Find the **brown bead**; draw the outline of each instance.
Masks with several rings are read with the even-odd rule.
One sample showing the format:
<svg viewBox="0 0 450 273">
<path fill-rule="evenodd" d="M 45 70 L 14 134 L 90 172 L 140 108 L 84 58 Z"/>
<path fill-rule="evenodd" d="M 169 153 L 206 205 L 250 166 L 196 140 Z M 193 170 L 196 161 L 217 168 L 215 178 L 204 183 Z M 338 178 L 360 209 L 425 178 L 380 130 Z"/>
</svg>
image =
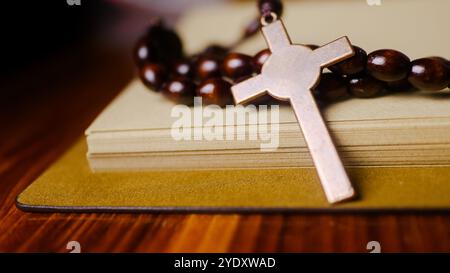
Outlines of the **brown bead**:
<svg viewBox="0 0 450 273">
<path fill-rule="evenodd" d="M 135 63 L 139 66 L 146 62 L 170 63 L 177 59 L 181 58 L 183 54 L 182 43 L 178 35 L 171 29 L 165 26 L 161 20 L 154 23 L 149 27 L 145 36 L 139 39 L 134 49 L 134 57 Z"/>
<path fill-rule="evenodd" d="M 196 90 L 196 95 L 202 97 L 203 104 L 214 104 L 222 106 L 232 103 L 231 84 L 224 80 L 220 78 L 210 78 L 200 83 Z"/>
<path fill-rule="evenodd" d="M 266 16 L 270 14 L 272 12 L 276 14 L 279 18 L 281 15 L 283 10 L 283 6 L 280 0 L 259 0 L 258 3 L 258 8 L 260 12 L 261 16 Z"/>
<path fill-rule="evenodd" d="M 192 62 L 188 60 L 180 60 L 175 62 L 172 68 L 172 73 L 177 76 L 180 76 L 189 78 L 193 77 L 194 73 L 193 69 L 194 70 Z"/>
<path fill-rule="evenodd" d="M 408 80 L 407 78 L 397 81 L 389 82 L 386 83 L 387 87 L 387 90 L 391 92 L 404 92 L 417 90 L 413 86 Z"/>
<path fill-rule="evenodd" d="M 229 50 L 229 48 L 219 45 L 213 44 L 205 48 L 200 55 L 203 56 L 207 57 L 211 57 L 221 60 L 228 54 Z"/>
<path fill-rule="evenodd" d="M 134 61 L 136 65 L 140 66 L 147 61 L 151 59 L 150 54 L 151 52 L 147 44 L 147 37 L 141 37 L 137 42 L 133 50 L 133 55 Z"/>
<path fill-rule="evenodd" d="M 353 46 L 354 51 L 355 55 L 328 68 L 333 72 L 342 75 L 353 75 L 361 72 L 365 69 L 367 61 L 367 54 L 362 48 L 355 46 Z"/>
<path fill-rule="evenodd" d="M 312 91 L 315 97 L 319 99 L 328 101 L 340 99 L 344 98 L 348 96 L 348 90 L 346 82 L 342 77 L 333 73 L 323 73 L 320 78 L 320 82 Z"/>
<path fill-rule="evenodd" d="M 386 88 L 385 83 L 378 80 L 374 78 L 369 75 L 359 75 L 353 77 L 349 79 L 348 83 L 349 93 L 356 97 L 363 98 L 369 98 L 374 97 L 380 95 L 384 92 Z"/>
<path fill-rule="evenodd" d="M 214 77 L 218 77 L 221 75 L 220 66 L 220 61 L 218 58 L 214 57 L 206 56 L 204 56 L 199 58 L 196 64 L 196 76 L 200 79 L 205 79 Z"/>
<path fill-rule="evenodd" d="M 262 50 L 255 55 L 254 55 L 253 59 L 253 63 L 255 68 L 255 72 L 258 73 L 260 73 L 263 65 L 271 55 L 271 51 L 269 49 L 266 49 Z"/>
<path fill-rule="evenodd" d="M 439 60 L 445 63 L 448 68 L 450 69 L 450 60 L 448 60 L 442 57 L 436 56 L 430 56 L 432 57 L 427 57 L 429 58 Z"/>
<path fill-rule="evenodd" d="M 401 80 L 407 77 L 410 69 L 410 59 L 404 54 L 398 51 L 394 50 L 386 49 L 375 51 L 369 54 L 367 60 L 367 70 L 370 75 L 379 80 L 387 82 Z"/>
<path fill-rule="evenodd" d="M 413 86 L 419 89 L 432 91 L 439 90 L 446 88 L 450 83 L 450 72 L 448 67 L 446 63 L 442 60 L 435 58 L 423 58 L 415 60 L 411 63 L 411 70 L 409 75 L 408 80 Z"/>
<path fill-rule="evenodd" d="M 145 85 L 154 91 L 159 91 L 167 77 L 167 73 L 165 67 L 159 64 L 155 63 L 151 63 L 147 62 L 142 65 L 139 69 L 139 74 L 140 78 Z"/>
<path fill-rule="evenodd" d="M 198 62 L 203 55 L 199 54 L 193 54 L 189 56 L 187 60 L 188 61 L 192 64 L 193 68 L 193 73 L 195 77 L 196 71 L 196 70 Z"/>
<path fill-rule="evenodd" d="M 222 62 L 222 69 L 223 75 L 231 79 L 235 80 L 241 78 L 245 76 L 252 75 L 254 70 L 253 63 L 253 58 L 247 55 L 239 53 L 229 53 Z"/>
<path fill-rule="evenodd" d="M 248 75 L 240 77 L 235 80 L 234 81 L 235 84 L 242 82 L 252 77 L 251 75 Z"/>
<path fill-rule="evenodd" d="M 170 80 L 165 84 L 162 92 L 164 96 L 176 103 L 188 105 L 193 105 L 193 99 L 195 95 L 196 86 L 192 80 L 182 77 L 177 77 Z"/>
</svg>

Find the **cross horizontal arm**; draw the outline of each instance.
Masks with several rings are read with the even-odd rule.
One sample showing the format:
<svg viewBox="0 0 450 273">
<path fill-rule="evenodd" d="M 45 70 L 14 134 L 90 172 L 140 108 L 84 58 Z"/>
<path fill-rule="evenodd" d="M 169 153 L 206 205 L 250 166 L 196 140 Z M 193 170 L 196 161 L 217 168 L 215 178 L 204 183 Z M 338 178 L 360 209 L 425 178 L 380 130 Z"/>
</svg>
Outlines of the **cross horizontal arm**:
<svg viewBox="0 0 450 273">
<path fill-rule="evenodd" d="M 260 74 L 256 76 L 248 79 L 235 85 L 231 88 L 235 103 L 239 104 L 247 102 L 266 93 L 268 86 L 266 83 L 265 77 Z"/>
<path fill-rule="evenodd" d="M 346 36 L 344 36 L 313 51 L 314 56 L 316 60 L 321 67 L 326 67 L 334 64 L 354 55 L 354 52 L 350 42 Z"/>
</svg>

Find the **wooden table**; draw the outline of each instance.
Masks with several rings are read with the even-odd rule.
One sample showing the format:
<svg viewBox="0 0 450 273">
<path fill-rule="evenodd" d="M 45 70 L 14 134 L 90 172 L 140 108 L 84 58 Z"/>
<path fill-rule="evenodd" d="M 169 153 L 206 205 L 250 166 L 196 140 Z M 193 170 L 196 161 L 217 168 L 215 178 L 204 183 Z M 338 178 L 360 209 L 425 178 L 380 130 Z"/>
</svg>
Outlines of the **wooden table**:
<svg viewBox="0 0 450 273">
<path fill-rule="evenodd" d="M 368 252 L 366 246 L 369 241 L 379 241 L 382 252 L 403 251 L 413 252 L 450 251 L 450 215 L 444 212 L 428 213 L 377 213 L 357 214 L 353 213 L 243 214 L 99 214 L 25 213 L 15 208 L 15 198 L 23 190 L 82 135 L 84 130 L 96 116 L 127 83 L 134 76 L 128 53 L 95 47 L 78 50 L 71 49 L 44 63 L 35 65 L 2 83 L 0 103 L 0 251 L 5 252 L 67 252 L 66 244 L 74 239 L 80 243 L 82 252 L 188 252 L 192 251 L 203 252 L 269 252 L 273 251 L 292 252 Z"/>
</svg>

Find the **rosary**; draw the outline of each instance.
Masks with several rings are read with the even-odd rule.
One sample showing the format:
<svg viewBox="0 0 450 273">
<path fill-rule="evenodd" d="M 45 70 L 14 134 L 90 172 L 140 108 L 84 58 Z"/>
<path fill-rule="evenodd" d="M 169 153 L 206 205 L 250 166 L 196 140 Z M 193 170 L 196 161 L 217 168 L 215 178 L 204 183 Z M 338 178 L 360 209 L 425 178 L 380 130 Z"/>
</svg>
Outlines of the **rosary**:
<svg viewBox="0 0 450 273">
<path fill-rule="evenodd" d="M 326 196 L 331 204 L 354 197 L 354 191 L 324 122 L 316 101 L 330 101 L 352 96 L 363 98 L 371 98 L 391 92 L 410 92 L 417 89 L 435 91 L 447 88 L 450 84 L 450 61 L 441 57 L 430 57 L 411 60 L 401 52 L 390 49 L 377 50 L 368 54 L 361 48 L 351 44 L 346 36 L 322 46 L 297 44 L 292 44 L 283 23 L 280 18 L 283 8 L 281 0 L 258 0 L 258 8 L 261 17 L 254 20 L 247 26 L 241 39 L 230 47 L 211 45 L 201 52 L 189 57 L 184 56 L 181 41 L 177 34 L 159 21 L 150 26 L 145 36 L 138 41 L 134 51 L 134 57 L 141 80 L 150 89 L 161 93 L 170 100 L 180 104 L 192 105 L 194 96 L 202 97 L 203 103 L 223 106 L 234 102 L 238 104 L 251 102 L 256 103 L 268 103 L 258 99 L 267 93 L 275 100 L 288 101 L 292 107 L 304 136 Z M 232 52 L 233 48 L 254 34 L 261 30 L 269 48 L 261 51 L 253 56 Z M 326 67 L 332 72 L 321 72 Z"/>
</svg>

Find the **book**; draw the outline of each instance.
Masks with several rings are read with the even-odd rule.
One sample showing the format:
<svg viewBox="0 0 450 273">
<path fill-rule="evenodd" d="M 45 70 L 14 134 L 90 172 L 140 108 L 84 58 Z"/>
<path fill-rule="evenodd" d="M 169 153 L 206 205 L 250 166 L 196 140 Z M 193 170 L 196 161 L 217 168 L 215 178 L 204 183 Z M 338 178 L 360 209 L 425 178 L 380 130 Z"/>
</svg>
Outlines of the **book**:
<svg viewBox="0 0 450 273">
<path fill-rule="evenodd" d="M 104 110 L 86 131 L 89 163 L 93 171 L 125 170 L 210 169 L 312 167 L 312 161 L 298 124 L 291 108 L 285 104 L 277 107 L 271 105 L 264 109 L 242 107 L 235 110 L 233 114 L 245 117 L 241 122 L 226 123 L 227 108 L 213 110 L 221 122 L 212 123 L 210 118 L 205 118 L 206 107 L 188 108 L 178 107 L 157 93 L 147 89 L 136 79 Z M 398 93 L 371 99 L 350 99 L 329 104 L 322 108 L 322 112 L 345 166 L 381 166 L 450 165 L 450 95 L 447 91 L 435 93 L 421 91 L 410 93 Z M 413 44 L 403 37 L 416 37 L 413 30 L 403 30 L 401 22 L 397 22 L 398 13 L 402 14 L 405 1 L 388 2 L 377 8 L 362 5 L 356 1 L 329 3 L 325 6 L 306 1 L 299 3 L 288 2 L 284 19 L 293 41 L 298 42 L 324 44 L 348 32 L 350 40 L 367 49 L 377 49 L 381 43 L 397 44 L 396 48 L 414 57 L 423 57 L 432 54 L 446 57 L 450 36 L 439 36 L 439 43 L 426 43 L 426 48 L 417 41 Z M 232 42 L 240 34 L 235 31 L 241 29 L 254 10 L 250 3 L 236 3 L 224 6 L 203 8 L 191 11 L 180 21 L 180 31 L 189 52 L 195 52 L 212 40 L 212 36 Z M 408 1 L 408 13 L 424 13 L 438 15 L 443 12 L 430 5 L 423 6 L 417 1 Z M 256 37 L 239 47 L 238 51 L 253 54 L 265 47 L 262 37 Z M 429 20 L 418 26 L 418 29 L 441 29 L 445 34 L 445 24 L 439 25 L 440 16 L 431 16 Z M 376 20 L 377 26 L 385 31 L 383 39 L 358 32 L 363 29 L 376 32 L 373 25 L 377 16 L 383 16 L 383 21 Z M 318 31 L 311 33 L 305 32 L 305 22 L 318 19 L 313 14 L 325 14 L 317 26 Z M 350 24 L 350 19 L 337 12 L 343 10 L 365 19 L 360 25 Z M 185 126 L 175 127 L 180 124 L 180 115 L 183 111 L 187 113 Z M 450 6 L 446 1 L 435 1 L 442 6 Z M 395 35 L 396 29 L 402 30 L 402 38 Z M 201 25 L 201 21 L 209 21 L 212 25 Z M 221 31 L 220 36 L 215 35 L 220 25 Z M 200 113 L 200 123 L 194 113 Z M 331 23 L 326 29 L 319 27 Z"/>
</svg>

